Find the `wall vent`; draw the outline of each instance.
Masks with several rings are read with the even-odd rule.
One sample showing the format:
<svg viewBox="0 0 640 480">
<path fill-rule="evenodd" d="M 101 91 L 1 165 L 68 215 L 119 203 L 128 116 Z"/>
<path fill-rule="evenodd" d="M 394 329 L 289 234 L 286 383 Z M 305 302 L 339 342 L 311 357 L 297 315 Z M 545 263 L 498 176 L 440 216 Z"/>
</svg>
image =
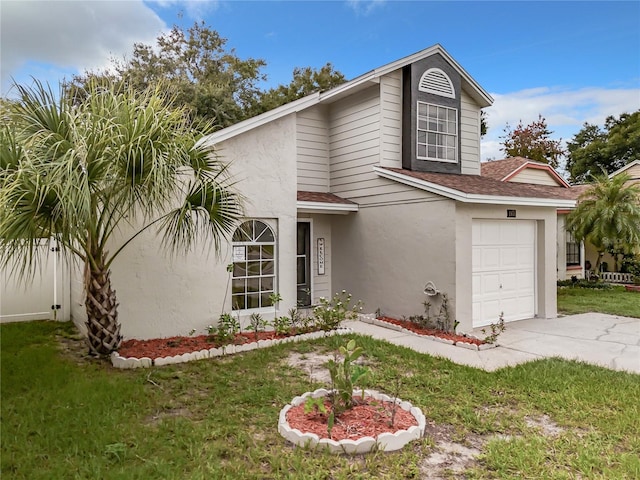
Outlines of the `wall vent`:
<svg viewBox="0 0 640 480">
<path fill-rule="evenodd" d="M 449 77 L 439 68 L 431 68 L 424 73 L 420 79 L 419 86 L 420 91 L 437 95 L 450 98 L 455 98 L 455 91 L 452 83 Z"/>
</svg>

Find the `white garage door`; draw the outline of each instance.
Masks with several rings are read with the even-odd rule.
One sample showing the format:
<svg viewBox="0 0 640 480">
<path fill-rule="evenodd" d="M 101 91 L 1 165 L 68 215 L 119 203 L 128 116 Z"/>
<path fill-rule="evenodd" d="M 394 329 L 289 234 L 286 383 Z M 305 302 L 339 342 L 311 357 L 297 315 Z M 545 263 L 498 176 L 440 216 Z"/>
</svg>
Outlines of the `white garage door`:
<svg viewBox="0 0 640 480">
<path fill-rule="evenodd" d="M 473 326 L 478 327 L 497 322 L 502 311 L 505 321 L 510 321 L 531 318 L 535 315 L 535 239 L 536 227 L 534 221 L 516 220 L 473 220 L 472 231 L 472 265 Z"/>
</svg>

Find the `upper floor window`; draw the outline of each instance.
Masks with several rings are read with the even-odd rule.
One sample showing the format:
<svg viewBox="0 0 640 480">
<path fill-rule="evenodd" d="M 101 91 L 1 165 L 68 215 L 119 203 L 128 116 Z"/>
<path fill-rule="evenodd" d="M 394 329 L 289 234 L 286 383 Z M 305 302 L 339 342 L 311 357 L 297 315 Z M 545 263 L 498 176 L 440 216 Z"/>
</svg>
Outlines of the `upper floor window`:
<svg viewBox="0 0 640 480">
<path fill-rule="evenodd" d="M 450 98 L 455 98 L 455 91 L 452 83 L 449 77 L 439 68 L 430 68 L 422 76 L 417 87 L 420 91 L 437 95 Z"/>
<path fill-rule="evenodd" d="M 271 305 L 269 297 L 275 291 L 274 287 L 276 279 L 275 270 L 275 239 L 272 229 L 265 223 L 258 220 L 250 220 L 241 224 L 234 233 L 232 241 L 233 251 L 232 296 L 232 310 L 240 310 L 267 307 Z"/>
<path fill-rule="evenodd" d="M 457 110 L 455 109 L 426 103 L 422 102 L 418 102 L 417 115 L 417 159 L 451 162 L 457 162 Z"/>
</svg>

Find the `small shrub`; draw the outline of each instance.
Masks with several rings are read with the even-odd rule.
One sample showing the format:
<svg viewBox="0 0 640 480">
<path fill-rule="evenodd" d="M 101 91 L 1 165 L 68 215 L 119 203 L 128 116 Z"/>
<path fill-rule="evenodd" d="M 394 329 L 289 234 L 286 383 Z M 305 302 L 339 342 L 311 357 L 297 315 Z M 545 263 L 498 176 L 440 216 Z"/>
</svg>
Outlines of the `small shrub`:
<svg viewBox="0 0 640 480">
<path fill-rule="evenodd" d="M 576 279 L 575 282 L 572 278 L 571 280 L 561 280 L 557 281 L 557 286 L 560 287 L 585 288 L 586 289 L 611 289 L 613 285 L 600 281 L 593 281 L 582 279 Z"/>
<path fill-rule="evenodd" d="M 253 331 L 256 341 L 258 338 L 258 333 L 265 330 L 265 329 L 270 323 L 262 317 L 259 313 L 252 313 L 249 320 L 249 326 L 246 328 Z"/>
<path fill-rule="evenodd" d="M 208 327 L 210 330 L 215 329 L 213 334 L 217 340 L 224 344 L 229 343 L 234 340 L 235 336 L 240 330 L 240 325 L 237 319 L 234 318 L 231 314 L 225 313 L 220 316 L 217 329 L 214 327 Z"/>
<path fill-rule="evenodd" d="M 345 346 L 340 346 L 339 351 L 343 358 L 342 362 L 338 362 L 338 355 L 328 362 L 328 368 L 330 373 L 333 391 L 331 396 L 332 408 L 332 412 L 337 416 L 346 410 L 352 408 L 355 404 L 353 397 L 353 393 L 354 385 L 358 382 L 364 382 L 369 374 L 369 370 L 365 367 L 353 364 L 363 353 L 363 349 L 357 346 L 355 340 L 349 340 Z M 364 385 L 363 388 L 363 394 L 362 398 L 364 399 Z"/>
<path fill-rule="evenodd" d="M 277 334 L 282 335 L 286 334 L 290 332 L 292 326 L 292 322 L 290 318 L 286 316 L 282 316 L 280 317 L 276 317 L 273 321 L 273 325 L 274 329 Z"/>
<path fill-rule="evenodd" d="M 336 293 L 330 301 L 324 297 L 320 297 L 318 306 L 314 307 L 313 314 L 316 326 L 320 329 L 326 331 L 338 328 L 345 319 L 355 319 L 358 312 L 362 309 L 361 302 L 358 302 L 352 306 L 351 303 L 352 296 L 344 290 L 340 293 Z"/>
<path fill-rule="evenodd" d="M 499 319 L 497 323 L 493 323 L 489 325 L 489 330 L 490 328 L 491 333 L 484 338 L 484 342 L 489 344 L 493 344 L 496 342 L 499 335 L 506 330 L 504 319 L 504 314 L 502 311 L 499 316 Z M 484 334 L 487 333 L 485 327 L 480 331 Z"/>
</svg>

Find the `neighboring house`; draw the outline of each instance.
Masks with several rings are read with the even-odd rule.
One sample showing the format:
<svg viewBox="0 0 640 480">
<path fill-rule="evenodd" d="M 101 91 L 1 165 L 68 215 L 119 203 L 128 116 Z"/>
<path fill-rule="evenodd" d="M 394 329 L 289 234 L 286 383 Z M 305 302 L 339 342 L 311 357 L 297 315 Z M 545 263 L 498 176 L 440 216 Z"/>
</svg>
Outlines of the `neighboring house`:
<svg viewBox="0 0 640 480">
<path fill-rule="evenodd" d="M 609 175 L 609 178 L 613 178 L 623 173 L 627 173 L 631 177 L 628 183 L 640 183 L 640 160 L 635 160 L 614 172 Z M 590 242 L 585 242 L 584 248 L 585 250 L 585 258 L 590 261 L 593 269 L 595 268 L 598 253 L 595 247 Z M 602 262 L 606 262 L 607 267 L 610 272 L 614 271 L 615 261 L 613 257 L 607 253 L 605 253 L 602 258 Z M 582 193 L 589 185 L 580 185 L 581 191 L 578 193 Z"/>
<path fill-rule="evenodd" d="M 279 316 L 297 304 L 307 306 L 344 289 L 363 301 L 366 313 L 378 310 L 397 317 L 422 313 L 424 300 L 439 301 L 424 294 L 425 283 L 432 281 L 441 294 L 448 295 L 451 317 L 457 319 L 462 332 L 497 321 L 502 311 L 507 321 L 535 317 L 556 317 L 556 271 L 557 209 L 575 206 L 564 181 L 547 172 L 552 181 L 542 186 L 518 182 L 539 174 L 533 165 L 505 182 L 503 178 L 480 175 L 480 110 L 492 104 L 492 98 L 439 44 L 376 69 L 331 90 L 313 94 L 217 132 L 205 139 L 229 165 L 237 186 L 246 199 L 246 217 L 219 258 L 195 251 L 187 256 L 167 259 L 159 253 L 159 240 L 148 232 L 136 239 L 114 263 L 112 277 L 118 296 L 123 335 L 137 338 L 182 334 L 214 324 L 222 311 L 236 313 L 245 324 L 250 314 L 258 312 L 269 319 L 275 312 L 267 297 L 277 291 L 284 298 L 278 305 Z M 72 305 L 74 319 L 84 316 L 80 300 Z M 82 298 L 77 276 L 72 289 L 74 299 Z"/>
<path fill-rule="evenodd" d="M 553 185 L 565 187 L 565 198 L 577 200 L 591 185 L 585 184 L 570 186 L 553 168 L 546 164 L 533 161 L 520 157 L 515 157 L 502 160 L 488 162 L 481 164 L 481 175 L 507 182 L 513 182 L 542 185 Z M 596 264 L 598 253 L 594 246 L 587 242 L 576 242 L 570 233 L 565 231 L 566 215 L 571 212 L 571 208 L 558 208 L 557 241 L 557 276 L 558 280 L 570 279 L 571 277 L 584 278 L 589 266 L 593 270 Z M 608 176 L 612 178 L 625 172 L 631 176 L 630 182 L 635 183 L 640 182 L 640 161 L 636 160 Z M 609 254 L 605 254 L 602 260 L 612 269 L 615 261 Z"/>
</svg>

